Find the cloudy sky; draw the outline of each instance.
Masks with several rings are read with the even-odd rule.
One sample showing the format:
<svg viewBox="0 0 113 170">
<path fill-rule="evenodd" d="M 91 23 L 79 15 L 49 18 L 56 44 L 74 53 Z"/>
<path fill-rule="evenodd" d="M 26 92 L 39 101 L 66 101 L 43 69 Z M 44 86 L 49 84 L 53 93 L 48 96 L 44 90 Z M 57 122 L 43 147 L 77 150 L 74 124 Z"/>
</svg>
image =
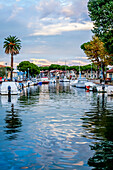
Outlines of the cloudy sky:
<svg viewBox="0 0 113 170">
<path fill-rule="evenodd" d="M 4 0 L 0 0 L 0 64 L 6 63 L 10 66 L 10 55 L 6 55 L 4 51 L 3 46 L 4 39 L 10 35 L 16 35 L 21 41 L 22 47 L 19 55 L 14 56 L 14 64 L 15 66 L 22 61 L 29 61 L 34 63 L 38 65 L 49 65 L 53 63 L 61 64 L 61 65 L 65 64 L 65 60 L 67 65 L 79 65 L 77 64 L 83 65 L 89 63 L 86 56 L 80 48 L 81 44 L 90 40 L 92 36 L 91 30 L 93 26 L 88 15 L 87 4 L 88 0 Z"/>
</svg>

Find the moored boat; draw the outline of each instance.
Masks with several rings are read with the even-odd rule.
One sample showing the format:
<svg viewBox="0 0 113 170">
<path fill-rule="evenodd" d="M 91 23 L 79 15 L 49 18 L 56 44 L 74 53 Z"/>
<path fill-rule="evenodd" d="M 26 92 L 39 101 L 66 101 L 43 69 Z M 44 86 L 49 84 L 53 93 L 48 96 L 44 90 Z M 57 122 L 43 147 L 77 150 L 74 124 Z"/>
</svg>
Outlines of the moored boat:
<svg viewBox="0 0 113 170">
<path fill-rule="evenodd" d="M 96 90 L 96 84 L 92 82 L 87 82 L 85 83 L 86 89 L 86 90 L 93 91 L 95 88 Z"/>
<path fill-rule="evenodd" d="M 64 78 L 59 80 L 59 82 L 70 82 L 69 78 L 68 80 L 66 76 L 64 76 Z"/>
<path fill-rule="evenodd" d="M 49 83 L 56 83 L 56 79 L 55 78 L 51 78 L 49 81 Z"/>
<path fill-rule="evenodd" d="M 87 86 L 85 84 L 88 80 L 84 77 L 79 77 L 78 80 L 77 84 L 76 82 L 76 87 L 79 88 L 85 88 Z"/>
<path fill-rule="evenodd" d="M 113 96 L 113 86 L 108 86 L 107 91 L 107 95 L 109 96 Z"/>
<path fill-rule="evenodd" d="M 48 84 L 49 82 L 49 81 L 48 77 L 44 77 L 40 78 L 40 81 L 38 81 L 43 83 L 41 84 Z"/>
<path fill-rule="evenodd" d="M 13 94 L 16 95 L 20 93 L 20 91 L 18 89 L 18 88 L 15 82 L 2 82 L 1 86 L 1 90 L 0 91 L 1 95 L 8 95 L 10 93 L 12 96 Z"/>
<path fill-rule="evenodd" d="M 76 85 L 78 82 L 78 80 L 71 80 L 70 83 L 71 86 L 76 87 Z"/>
</svg>

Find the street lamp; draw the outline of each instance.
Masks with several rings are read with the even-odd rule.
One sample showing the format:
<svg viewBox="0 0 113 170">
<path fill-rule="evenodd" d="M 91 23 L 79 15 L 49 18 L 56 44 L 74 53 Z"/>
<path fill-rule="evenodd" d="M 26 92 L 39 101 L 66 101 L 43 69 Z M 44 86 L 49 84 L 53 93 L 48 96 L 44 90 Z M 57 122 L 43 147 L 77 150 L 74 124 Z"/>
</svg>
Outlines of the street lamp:
<svg viewBox="0 0 113 170">
<path fill-rule="evenodd" d="M 29 79 L 29 67 L 28 69 L 28 81 Z"/>
</svg>

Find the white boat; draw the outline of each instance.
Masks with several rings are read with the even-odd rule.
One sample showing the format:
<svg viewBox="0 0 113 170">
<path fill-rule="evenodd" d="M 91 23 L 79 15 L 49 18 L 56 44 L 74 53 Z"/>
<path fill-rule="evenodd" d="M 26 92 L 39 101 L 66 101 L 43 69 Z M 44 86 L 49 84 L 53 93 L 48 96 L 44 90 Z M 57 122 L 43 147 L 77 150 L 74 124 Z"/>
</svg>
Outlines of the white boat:
<svg viewBox="0 0 113 170">
<path fill-rule="evenodd" d="M 33 78 L 32 81 L 34 84 L 34 85 L 38 85 L 38 82 L 37 78 Z"/>
<path fill-rule="evenodd" d="M 79 88 L 85 88 L 86 87 L 85 84 L 88 80 L 84 77 L 80 77 L 79 79 L 78 77 L 78 82 L 76 83 L 76 87 Z"/>
<path fill-rule="evenodd" d="M 107 95 L 109 96 L 113 96 L 113 86 L 108 86 L 107 91 Z"/>
<path fill-rule="evenodd" d="M 87 82 L 85 83 L 86 89 L 87 90 L 92 91 L 97 88 L 97 85 L 95 83 L 91 82 Z"/>
<path fill-rule="evenodd" d="M 64 78 L 59 80 L 59 82 L 70 82 L 69 78 L 68 80 L 66 76 L 64 76 Z"/>
<path fill-rule="evenodd" d="M 76 87 L 76 85 L 78 82 L 78 80 L 71 80 L 70 83 L 71 86 Z"/>
<path fill-rule="evenodd" d="M 43 77 L 41 78 L 40 78 L 39 82 L 42 82 L 42 84 L 48 84 L 49 82 L 49 81 L 48 77 Z"/>
<path fill-rule="evenodd" d="M 26 83 L 26 86 L 30 87 L 28 86 L 34 86 L 34 82 L 30 80 L 29 79 Z"/>
<path fill-rule="evenodd" d="M 51 78 L 49 81 L 49 83 L 56 83 L 56 79 L 55 78 Z"/>
<path fill-rule="evenodd" d="M 1 92 L 0 90 L 1 95 L 8 95 L 9 90 L 10 92 L 11 96 L 12 94 L 16 95 L 20 93 L 20 91 L 19 91 L 17 86 L 15 82 L 2 82 L 1 87 Z"/>
</svg>

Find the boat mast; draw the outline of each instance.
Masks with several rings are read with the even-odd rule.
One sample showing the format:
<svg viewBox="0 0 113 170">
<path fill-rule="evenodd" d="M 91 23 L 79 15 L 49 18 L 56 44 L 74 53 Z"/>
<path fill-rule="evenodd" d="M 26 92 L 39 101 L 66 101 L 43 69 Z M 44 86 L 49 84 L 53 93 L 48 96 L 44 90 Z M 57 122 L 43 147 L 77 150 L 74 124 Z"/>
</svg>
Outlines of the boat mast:
<svg viewBox="0 0 113 170">
<path fill-rule="evenodd" d="M 80 61 L 79 63 L 79 78 L 81 78 L 81 74 L 80 67 Z"/>
</svg>

